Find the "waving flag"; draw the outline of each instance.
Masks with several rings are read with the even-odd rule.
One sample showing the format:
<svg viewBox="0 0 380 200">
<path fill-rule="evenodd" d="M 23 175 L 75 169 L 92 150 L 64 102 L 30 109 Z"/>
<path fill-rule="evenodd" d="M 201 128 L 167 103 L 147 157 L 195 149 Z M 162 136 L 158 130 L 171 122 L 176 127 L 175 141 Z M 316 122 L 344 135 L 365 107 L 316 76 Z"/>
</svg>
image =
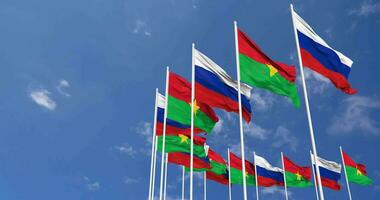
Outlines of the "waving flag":
<svg viewBox="0 0 380 200">
<path fill-rule="evenodd" d="M 191 141 L 189 137 L 185 135 L 179 134 L 178 136 L 172 135 L 165 136 L 165 151 L 166 153 L 175 152 L 190 153 L 191 147 L 190 149 L 191 143 Z M 194 136 L 194 149 L 194 155 L 196 155 L 199 157 L 206 157 L 207 153 L 205 147 L 205 138 L 197 136 Z M 160 153 L 162 150 L 163 136 L 159 136 L 157 142 L 157 149 Z"/>
<path fill-rule="evenodd" d="M 238 46 L 240 66 L 240 71 L 241 81 L 253 86 L 266 89 L 276 94 L 286 96 L 290 98 L 295 106 L 298 107 L 300 106 L 300 100 L 294 82 L 296 78 L 296 70 L 294 66 L 290 66 L 274 61 L 265 54 L 245 33 L 238 29 Z"/>
<path fill-rule="evenodd" d="M 297 13 L 293 12 L 293 18 L 297 33 L 301 55 L 303 65 L 309 68 L 327 78 L 330 79 L 335 86 L 344 92 L 348 94 L 355 94 L 357 91 L 351 87 L 348 81 L 348 77 L 350 72 L 353 61 L 338 51 L 329 46 L 312 28 L 309 24 L 300 17 Z"/>
<path fill-rule="evenodd" d="M 207 157 L 209 158 L 212 168 L 209 170 L 216 174 L 220 175 L 222 174 L 226 174 L 227 168 L 227 164 L 225 160 L 224 160 L 222 156 L 221 156 L 217 153 L 211 149 L 210 150 L 209 148 Z"/>
<path fill-rule="evenodd" d="M 341 164 L 331 161 L 329 161 L 319 157 L 317 157 L 317 160 L 319 168 L 321 178 L 322 186 L 335 190 L 340 190 L 341 187 L 338 182 L 341 177 Z M 311 158 L 313 165 L 315 165 L 314 158 L 313 154 L 311 154 Z"/>
<path fill-rule="evenodd" d="M 211 171 L 207 171 L 206 174 L 206 178 L 210 180 L 212 180 L 219 183 L 224 185 L 228 185 L 229 181 L 228 176 L 228 172 L 227 172 L 223 174 L 215 174 L 215 173 Z"/>
<path fill-rule="evenodd" d="M 242 162 L 241 158 L 237 157 L 236 155 L 231 152 L 230 153 L 230 168 L 231 180 L 231 184 L 243 184 L 242 171 Z M 255 174 L 254 165 L 248 161 L 246 160 L 245 159 L 246 181 L 247 185 L 255 185 Z"/>
<path fill-rule="evenodd" d="M 211 106 L 223 109 L 229 112 L 239 113 L 238 94 L 238 86 L 237 81 L 233 80 L 224 70 L 209 58 L 196 49 L 194 54 L 195 60 L 195 88 L 196 86 L 195 94 L 196 98 L 205 103 Z M 251 118 L 251 108 L 249 100 L 251 93 L 251 87 L 245 84 L 241 84 L 241 93 L 242 111 L 244 119 L 249 122 Z"/>
<path fill-rule="evenodd" d="M 350 182 L 365 186 L 367 185 L 371 185 L 372 184 L 372 180 L 369 178 L 368 178 L 365 165 L 357 163 L 352 159 L 343 151 L 342 150 L 343 158 L 344 162 L 347 176 L 349 182 Z"/>
<path fill-rule="evenodd" d="M 282 186 L 284 185 L 283 172 L 282 168 L 274 167 L 264 158 L 256 155 L 254 159 L 255 163 L 257 172 L 258 184 L 260 186 L 269 187 L 277 185 Z"/>
<path fill-rule="evenodd" d="M 190 127 L 189 125 L 185 125 L 170 119 L 166 119 L 166 135 L 175 135 L 182 134 L 190 136 Z M 156 131 L 156 135 L 160 136 L 163 135 L 164 112 L 165 108 L 165 103 L 166 99 L 164 95 L 160 94 L 158 94 L 157 105 L 157 114 Z M 195 127 L 194 130 L 195 133 L 199 133 L 204 132 L 200 129 Z"/>
<path fill-rule="evenodd" d="M 308 187 L 312 185 L 310 181 L 311 175 L 311 167 L 303 167 L 299 166 L 292 161 L 287 157 L 283 156 L 284 163 L 284 167 L 287 187 L 300 187 L 298 188 Z"/>
<path fill-rule="evenodd" d="M 170 72 L 169 77 L 169 86 L 168 109 L 167 118 L 186 125 L 191 125 L 191 84 L 187 80 L 172 72 Z M 218 120 L 219 120 L 214 111 L 211 107 L 207 105 L 196 99 L 195 98 L 194 105 L 194 126 L 208 133 L 210 133 Z"/>
<path fill-rule="evenodd" d="M 190 163 L 191 159 L 190 153 L 176 152 L 171 152 L 173 153 L 168 153 L 168 162 L 170 163 L 179 165 L 184 166 L 188 168 L 190 167 Z M 193 166 L 194 170 L 201 171 L 205 171 L 211 168 L 211 166 L 208 158 L 206 157 L 200 157 L 196 155 L 194 155 L 193 158 Z"/>
</svg>

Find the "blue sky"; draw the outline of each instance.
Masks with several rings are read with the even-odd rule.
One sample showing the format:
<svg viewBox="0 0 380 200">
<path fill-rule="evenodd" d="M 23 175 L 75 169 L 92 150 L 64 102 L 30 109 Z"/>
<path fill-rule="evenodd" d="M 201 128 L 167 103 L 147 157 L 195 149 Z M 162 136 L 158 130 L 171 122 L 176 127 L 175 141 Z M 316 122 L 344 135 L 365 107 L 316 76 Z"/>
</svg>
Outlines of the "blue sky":
<svg viewBox="0 0 380 200">
<path fill-rule="evenodd" d="M 152 125 L 155 87 L 164 90 L 165 66 L 190 79 L 191 43 L 195 42 L 198 48 L 226 70 L 232 77 L 236 77 L 233 31 L 233 20 L 274 59 L 290 64 L 298 64 L 289 10 L 289 1 L 269 1 L 231 0 L 213 1 L 197 0 L 177 1 L 81 0 L 52 1 L 46 0 L 1 0 L 0 5 L 0 63 L 1 67 L 0 84 L 0 198 L 10 200 L 37 199 L 114 199 L 145 199 L 148 192 L 150 157 L 150 138 Z M 358 95 L 348 96 L 337 90 L 325 79 L 307 71 L 307 78 L 318 151 L 321 157 L 340 162 L 339 144 L 354 158 L 367 165 L 369 176 L 375 181 L 371 187 L 350 186 L 354 199 L 376 199 L 380 194 L 380 159 L 378 155 L 380 138 L 380 86 L 378 76 L 380 72 L 378 57 L 380 53 L 380 2 L 372 0 L 338 1 L 310 1 L 293 1 L 296 11 L 332 46 L 344 53 L 354 61 L 350 77 L 353 87 L 359 90 Z M 300 165 L 309 165 L 310 142 L 304 104 L 297 110 L 284 98 L 259 89 L 254 89 L 251 102 L 253 109 L 253 123 L 245 126 L 246 154 L 251 160 L 253 151 L 279 166 L 281 150 Z M 208 144 L 226 158 L 228 146 L 238 154 L 239 144 L 238 119 L 236 115 L 218 111 L 220 121 L 213 133 L 208 136 Z M 180 197 L 180 171 L 177 166 L 169 165 L 168 195 L 170 200 Z M 228 189 L 224 186 L 208 181 L 209 199 L 227 198 Z M 302 189 L 291 189 L 291 199 L 314 199 L 314 188 Z M 281 188 L 260 189 L 261 199 L 282 199 Z M 344 179 L 341 179 L 342 189 L 339 193 L 325 188 L 325 196 L 329 199 L 347 199 Z M 200 199 L 203 194 L 201 176 L 197 175 L 195 181 L 195 198 Z M 233 199 L 241 199 L 241 187 L 233 186 Z M 254 188 L 248 188 L 249 197 L 254 198 Z"/>
</svg>

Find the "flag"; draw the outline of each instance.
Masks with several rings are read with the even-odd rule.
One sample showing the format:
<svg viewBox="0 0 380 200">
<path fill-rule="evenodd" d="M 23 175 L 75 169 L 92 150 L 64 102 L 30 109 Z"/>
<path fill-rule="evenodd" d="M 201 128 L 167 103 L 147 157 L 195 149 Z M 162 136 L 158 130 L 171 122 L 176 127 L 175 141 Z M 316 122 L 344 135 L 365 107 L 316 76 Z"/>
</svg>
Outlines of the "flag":
<svg viewBox="0 0 380 200">
<path fill-rule="evenodd" d="M 350 72 L 353 61 L 338 51 L 329 46 L 312 28 L 307 22 L 302 19 L 296 12 L 293 12 L 294 20 L 294 24 L 296 28 L 302 62 L 304 66 L 309 68 L 327 78 L 339 89 L 348 94 L 355 94 L 358 90 L 353 89 L 348 81 L 348 77 Z"/>
<path fill-rule="evenodd" d="M 165 152 L 168 153 L 175 152 L 190 153 L 191 141 L 189 137 L 185 135 L 180 134 L 178 135 L 171 135 L 165 136 Z M 193 151 L 195 156 L 196 155 L 200 157 L 206 157 L 207 153 L 206 154 L 205 143 L 205 138 L 198 136 L 194 136 L 194 145 L 193 147 L 194 151 Z M 157 142 L 157 149 L 160 153 L 162 150 L 163 136 L 159 136 Z"/>
<path fill-rule="evenodd" d="M 354 183 L 365 186 L 367 185 L 371 185 L 372 184 L 372 180 L 367 176 L 366 167 L 365 165 L 357 163 L 352 159 L 343 151 L 342 151 L 345 168 L 348 181 Z"/>
<path fill-rule="evenodd" d="M 174 164 L 180 165 L 189 168 L 190 166 L 191 157 L 190 153 L 176 152 L 171 152 L 173 153 L 168 153 L 168 162 Z M 210 169 L 211 167 L 210 163 L 207 157 L 200 157 L 194 154 L 193 157 L 193 169 L 196 170 L 202 170 L 204 171 Z"/>
<path fill-rule="evenodd" d="M 178 122 L 187 125 L 191 125 L 191 85 L 188 81 L 176 74 L 170 71 L 169 78 L 169 88 L 168 107 L 167 118 Z M 194 126 L 208 133 L 210 133 L 218 120 L 219 120 L 212 108 L 207 105 L 196 99 L 193 101 L 194 107 Z"/>
<path fill-rule="evenodd" d="M 185 125 L 175 121 L 167 118 L 166 121 L 166 135 L 175 135 L 182 134 L 190 136 L 190 132 L 191 130 L 189 125 Z M 163 135 L 163 128 L 164 118 L 165 104 L 166 100 L 165 96 L 159 93 L 158 92 L 157 107 L 157 114 L 156 131 L 156 135 L 159 136 Z M 199 133 L 203 132 L 203 131 L 195 127 L 194 128 L 194 133 Z"/>
<path fill-rule="evenodd" d="M 299 166 L 292 161 L 287 157 L 283 156 L 284 163 L 284 167 L 287 187 L 300 187 L 298 188 L 308 187 L 312 185 L 310 181 L 311 175 L 311 168 L 309 167 L 303 167 Z"/>
<path fill-rule="evenodd" d="M 317 157 L 317 160 L 319 168 L 321 178 L 322 186 L 335 190 L 340 190 L 341 187 L 338 182 L 341 176 L 341 164 L 331 161 L 329 161 L 319 157 Z M 315 166 L 314 157 L 312 153 L 311 155 L 311 159 L 314 166 Z"/>
<path fill-rule="evenodd" d="M 241 158 L 237 157 L 236 155 L 231 152 L 230 153 L 230 172 L 231 184 L 243 184 L 242 173 L 242 162 Z M 246 159 L 245 161 L 245 168 L 246 174 L 245 176 L 247 185 L 255 185 L 255 174 L 254 165 L 248 161 Z"/>
<path fill-rule="evenodd" d="M 215 174 L 215 173 L 211 171 L 207 171 L 206 174 L 206 178 L 225 185 L 228 185 L 229 181 L 228 176 L 228 172 L 227 172 L 223 174 Z"/>
<path fill-rule="evenodd" d="M 294 66 L 290 66 L 274 61 L 265 54 L 245 33 L 238 29 L 238 46 L 240 66 L 240 71 L 241 81 L 253 86 L 266 89 L 276 94 L 285 96 L 289 97 L 295 106 L 298 107 L 300 106 L 300 100 L 297 91 L 297 89 L 294 82 L 296 78 L 296 70 Z"/>
<path fill-rule="evenodd" d="M 217 153 L 211 149 L 209 149 L 208 152 L 208 157 L 210 161 L 211 166 L 212 166 L 210 170 L 208 170 L 218 175 L 225 174 L 227 170 L 227 164 L 225 160 L 224 160 L 222 156 L 221 156 Z"/>
<path fill-rule="evenodd" d="M 238 86 L 237 81 L 233 80 L 224 70 L 209 58 L 203 54 L 199 51 L 195 49 L 194 55 L 195 63 L 195 94 L 196 98 L 205 103 L 211 106 L 223 109 L 229 112 L 239 113 L 238 94 Z M 249 100 L 251 95 L 251 87 L 243 83 L 241 85 L 241 98 L 243 118 L 248 122 L 250 121 L 251 117 L 251 108 Z"/>
<path fill-rule="evenodd" d="M 254 161 L 256 166 L 257 174 L 258 185 L 260 186 L 269 187 L 277 185 L 279 186 L 283 186 L 284 184 L 283 174 L 283 170 L 277 167 L 273 167 L 265 158 L 255 155 Z"/>
</svg>

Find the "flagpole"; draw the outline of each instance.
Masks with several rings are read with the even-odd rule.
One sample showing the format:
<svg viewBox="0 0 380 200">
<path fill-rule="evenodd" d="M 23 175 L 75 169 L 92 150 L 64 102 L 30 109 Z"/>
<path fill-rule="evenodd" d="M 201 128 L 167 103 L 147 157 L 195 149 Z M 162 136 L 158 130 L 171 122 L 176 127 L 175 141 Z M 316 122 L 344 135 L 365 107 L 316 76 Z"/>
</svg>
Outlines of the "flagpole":
<svg viewBox="0 0 380 200">
<path fill-rule="evenodd" d="M 284 162 L 283 152 L 281 152 L 281 156 L 283 171 L 284 184 L 285 194 L 285 199 L 288 200 L 287 184 L 286 181 L 286 174 Z"/>
<path fill-rule="evenodd" d="M 345 163 L 343 155 L 342 147 L 340 145 L 340 152 L 342 160 L 344 172 L 345 173 L 345 177 L 347 186 L 348 193 L 349 195 L 349 199 L 352 200 L 352 198 L 350 188 L 348 179 L 346 169 Z"/>
<path fill-rule="evenodd" d="M 314 135 L 312 120 L 309 105 L 309 103 L 307 91 L 306 84 L 304 76 L 303 66 L 300 52 L 300 48 L 298 39 L 295 25 L 294 20 L 294 13 L 293 6 L 294 5 L 290 4 L 292 20 L 293 24 L 293 29 L 296 42 L 298 57 L 299 62 L 299 66 L 301 74 L 302 83 L 304 96 L 307 114 L 309 128 L 313 154 L 313 155 L 316 161 L 317 159 L 317 152 L 315 140 Z M 318 162 L 315 162 L 316 167 L 316 171 L 319 191 L 321 200 L 325 200 L 324 199 L 323 191 L 321 183 L 320 171 L 318 166 Z"/>
<path fill-rule="evenodd" d="M 191 72 L 192 70 L 191 81 L 191 139 L 190 137 L 191 140 L 190 149 L 191 147 L 190 160 L 190 200 L 193 200 L 193 152 L 193 148 L 194 128 L 194 108 L 195 90 L 195 69 L 194 65 L 195 65 L 194 59 L 194 55 L 195 45 L 196 44 L 192 43 L 192 67 Z"/>
<path fill-rule="evenodd" d="M 316 199 L 319 200 L 318 190 L 317 185 L 318 184 L 317 181 L 315 173 L 315 169 L 313 163 L 313 161 L 311 160 L 312 166 L 312 170 L 314 182 L 315 189 L 316 195 Z M 312 154 L 311 151 L 309 151 L 311 159 L 315 159 L 314 158 L 313 156 L 312 158 Z M 316 163 L 315 160 L 314 161 L 314 163 Z"/>
<path fill-rule="evenodd" d="M 204 200 L 208 199 L 207 198 L 207 188 L 206 185 L 207 187 L 206 183 L 207 185 L 207 180 L 205 179 L 207 179 L 206 175 L 207 177 L 206 172 L 205 170 L 204 175 Z"/>
<path fill-rule="evenodd" d="M 167 185 L 167 174 L 168 160 L 168 153 L 166 153 L 165 156 L 165 172 L 164 187 L 164 198 L 162 199 L 166 200 L 166 193 L 167 189 L 166 191 Z"/>
<path fill-rule="evenodd" d="M 185 180 L 185 166 L 182 166 L 182 200 L 184 200 L 184 194 L 185 186 L 184 188 Z"/>
<path fill-rule="evenodd" d="M 169 78 L 169 67 L 167 67 L 166 72 L 166 82 L 165 97 L 166 97 L 164 114 L 163 129 L 163 138 L 162 143 L 161 162 L 161 168 L 160 187 L 160 191 L 159 200 L 162 200 L 163 198 L 162 194 L 163 190 L 164 169 L 165 160 L 164 162 L 165 154 L 165 143 L 166 127 L 166 123 L 168 104 L 168 96 Z"/>
<path fill-rule="evenodd" d="M 149 194 L 148 199 L 151 199 L 152 193 L 152 187 L 153 169 L 154 154 L 155 142 L 156 127 L 157 113 L 157 104 L 158 88 L 156 88 L 155 93 L 154 116 L 154 120 L 153 124 L 154 124 L 153 128 L 152 139 L 151 158 L 150 172 L 149 187 Z"/>
<path fill-rule="evenodd" d="M 241 149 L 242 163 L 242 167 L 243 187 L 243 194 L 244 200 L 247 200 L 247 191 L 245 175 L 246 174 L 245 161 L 245 154 L 244 149 L 245 151 L 244 144 L 243 125 L 242 107 L 241 98 L 241 92 L 240 73 L 240 65 L 239 56 L 237 28 L 237 23 L 238 22 L 234 21 L 234 25 L 235 43 L 235 50 L 236 62 L 237 72 L 238 92 L 239 114 L 239 119 L 240 135 Z"/>
<path fill-rule="evenodd" d="M 255 152 L 253 152 L 254 156 L 254 161 L 255 175 L 255 179 L 256 185 L 255 183 L 256 187 L 256 199 L 259 200 L 259 196 L 258 187 L 259 183 L 258 182 L 257 172 L 256 161 L 256 156 Z"/>
<path fill-rule="evenodd" d="M 230 151 L 228 147 L 228 170 L 229 182 L 228 180 L 229 188 L 229 200 L 232 200 L 231 180 L 231 172 L 230 167 L 231 169 L 230 158 Z"/>
<path fill-rule="evenodd" d="M 154 143 L 155 143 L 154 154 L 154 158 L 153 171 L 152 186 L 151 200 L 155 199 L 154 198 L 155 188 L 155 182 L 156 170 L 157 154 L 157 144 L 158 136 L 155 136 Z"/>
</svg>

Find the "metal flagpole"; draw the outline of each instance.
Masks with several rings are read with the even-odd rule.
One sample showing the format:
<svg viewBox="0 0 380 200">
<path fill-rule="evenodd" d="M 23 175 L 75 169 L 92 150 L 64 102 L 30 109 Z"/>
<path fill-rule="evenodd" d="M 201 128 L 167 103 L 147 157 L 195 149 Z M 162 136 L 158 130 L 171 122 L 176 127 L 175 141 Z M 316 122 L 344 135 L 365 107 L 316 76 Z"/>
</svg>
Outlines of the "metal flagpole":
<svg viewBox="0 0 380 200">
<path fill-rule="evenodd" d="M 352 200 L 352 198 L 350 188 L 348 179 L 346 169 L 345 163 L 343 155 L 342 147 L 340 145 L 340 152 L 342 160 L 344 172 L 345 174 L 346 183 L 349 196 L 349 199 Z"/>
<path fill-rule="evenodd" d="M 184 194 L 185 186 L 184 188 L 185 180 L 185 168 L 183 165 L 182 170 L 182 200 L 184 200 Z"/>
<path fill-rule="evenodd" d="M 229 183 L 228 182 L 229 186 L 229 200 L 232 200 L 231 180 L 231 172 L 230 167 L 231 169 L 230 158 L 230 151 L 228 147 L 228 169 Z"/>
<path fill-rule="evenodd" d="M 309 105 L 308 95 L 304 76 L 303 66 L 300 51 L 299 43 L 298 39 L 295 25 L 294 20 L 294 13 L 293 6 L 294 5 L 290 4 L 292 18 L 293 26 L 294 33 L 296 42 L 298 56 L 300 72 L 301 72 L 301 76 L 303 89 L 305 102 L 307 115 L 311 141 L 313 154 L 315 158 L 316 161 L 317 159 L 317 151 L 315 142 L 314 135 L 312 120 Z M 317 179 L 319 184 L 318 185 L 321 200 L 324 200 L 323 189 L 322 189 L 320 173 L 318 165 L 318 162 L 315 162 L 316 168 Z"/>
<path fill-rule="evenodd" d="M 162 200 L 163 198 L 162 194 L 163 190 L 164 169 L 165 159 L 164 161 L 165 155 L 165 144 L 166 126 L 166 122 L 168 106 L 168 96 L 169 78 L 169 67 L 167 67 L 166 72 L 166 82 L 165 97 L 166 97 L 164 114 L 163 129 L 163 137 L 162 143 L 161 162 L 161 168 L 160 187 L 160 191 L 159 200 Z"/>
<path fill-rule="evenodd" d="M 155 190 L 155 185 L 156 169 L 157 153 L 157 144 L 158 136 L 155 136 L 155 140 L 154 141 L 155 145 L 154 152 L 153 170 L 152 186 L 151 200 L 155 199 L 154 198 Z"/>
<path fill-rule="evenodd" d="M 242 163 L 242 167 L 243 187 L 243 194 L 244 200 L 247 200 L 247 194 L 246 179 L 244 178 L 246 173 L 245 162 L 244 142 L 243 127 L 242 105 L 241 100 L 241 92 L 240 73 L 240 66 L 239 57 L 238 40 L 237 23 L 238 22 L 234 21 L 235 45 L 235 50 L 236 62 L 237 72 L 238 92 L 239 113 L 239 119 L 240 135 L 241 149 Z"/>
<path fill-rule="evenodd" d="M 286 174 L 284 162 L 283 152 L 281 152 L 281 156 L 283 171 L 284 184 L 285 194 L 285 199 L 288 200 L 287 183 L 286 185 Z"/>
<path fill-rule="evenodd" d="M 155 143 L 156 128 L 157 112 L 157 103 L 158 89 L 157 87 L 155 93 L 154 116 L 154 120 L 153 124 L 154 124 L 152 136 L 152 140 L 151 157 L 150 175 L 149 184 L 149 195 L 148 199 L 151 199 L 152 193 L 152 180 L 154 175 L 153 172 L 154 157 L 155 151 L 154 153 Z"/>
<path fill-rule="evenodd" d="M 255 179 L 256 185 L 255 183 L 256 187 L 256 199 L 259 200 L 259 196 L 258 187 L 259 183 L 258 182 L 257 172 L 256 161 L 256 156 L 255 152 L 253 152 L 254 156 L 254 161 L 255 175 Z"/>
<path fill-rule="evenodd" d="M 194 68 L 195 63 L 194 56 L 195 45 L 196 44 L 192 43 L 192 67 L 191 72 L 192 70 L 191 85 L 192 83 L 191 88 L 191 142 L 190 146 L 191 150 L 190 157 L 190 195 L 190 200 L 193 200 L 193 152 L 193 148 L 194 125 L 194 109 L 195 91 L 195 66 Z"/>
<path fill-rule="evenodd" d="M 315 163 L 315 159 L 314 162 L 311 160 L 312 166 L 312 170 L 314 182 L 315 189 L 316 195 L 316 199 L 319 200 L 318 190 L 317 183 L 318 185 L 315 173 L 315 169 L 313 163 Z M 312 157 L 312 154 L 310 150 L 310 155 L 311 159 L 314 159 L 314 157 Z"/>
<path fill-rule="evenodd" d="M 206 170 L 204 173 L 204 200 L 208 199 L 207 198 L 207 186 L 206 183 L 207 185 L 207 181 L 206 178 L 207 180 Z"/>
<path fill-rule="evenodd" d="M 164 195 L 163 199 L 166 200 L 166 193 L 167 189 L 166 191 L 167 185 L 167 174 L 168 160 L 168 153 L 166 153 L 165 156 L 165 171 L 164 186 Z"/>
</svg>

